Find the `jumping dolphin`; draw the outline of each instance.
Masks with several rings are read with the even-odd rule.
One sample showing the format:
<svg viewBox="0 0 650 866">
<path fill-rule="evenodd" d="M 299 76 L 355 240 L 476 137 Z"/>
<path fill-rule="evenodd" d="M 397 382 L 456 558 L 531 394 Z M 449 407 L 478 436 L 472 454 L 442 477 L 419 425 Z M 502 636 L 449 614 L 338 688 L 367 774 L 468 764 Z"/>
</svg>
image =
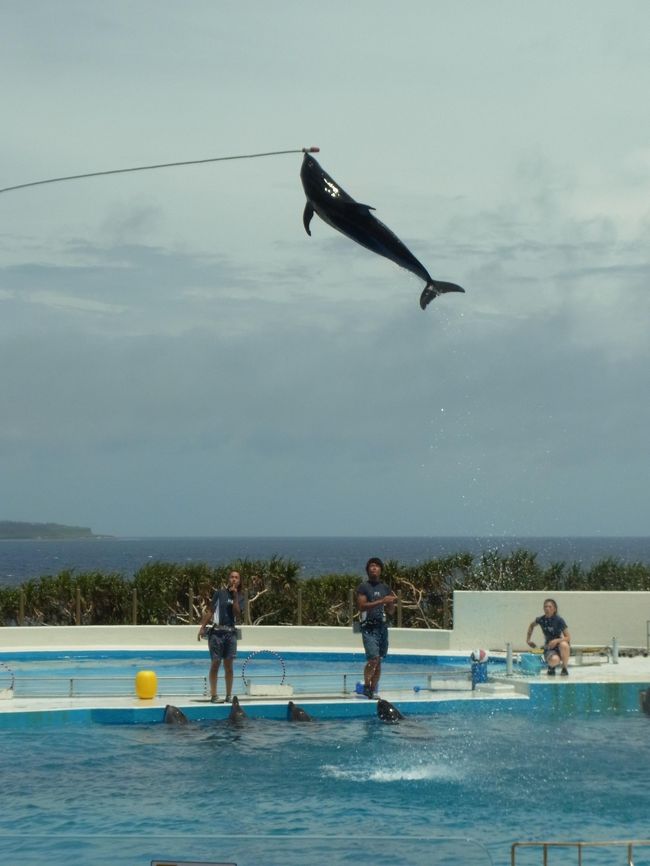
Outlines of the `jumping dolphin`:
<svg viewBox="0 0 650 866">
<path fill-rule="evenodd" d="M 320 165 L 311 155 L 305 152 L 301 170 L 301 179 L 307 200 L 303 215 L 303 223 L 307 234 L 311 236 L 310 223 L 315 212 L 329 225 L 368 249 L 387 258 L 424 280 L 426 284 L 420 296 L 420 306 L 424 310 L 430 301 L 440 294 L 450 292 L 464 292 L 464 288 L 452 283 L 434 280 L 425 268 L 391 230 L 371 214 L 372 207 L 355 201 Z"/>
<path fill-rule="evenodd" d="M 293 701 L 289 701 L 287 708 L 287 717 L 289 721 L 304 722 L 309 722 L 313 721 L 312 717 L 301 707 L 293 703 Z"/>
<path fill-rule="evenodd" d="M 237 724 L 243 721 L 246 717 L 246 713 L 240 705 L 239 700 L 237 696 L 233 696 L 232 701 L 232 706 L 228 718 L 229 723 Z"/>
<path fill-rule="evenodd" d="M 401 712 L 396 707 L 386 700 L 379 699 L 377 703 L 377 715 L 381 721 L 389 723 L 396 723 L 405 718 Z"/>
<path fill-rule="evenodd" d="M 165 724 L 182 725 L 188 724 L 188 719 L 184 713 L 178 708 L 172 705 L 166 705 L 164 712 L 163 721 Z"/>
</svg>

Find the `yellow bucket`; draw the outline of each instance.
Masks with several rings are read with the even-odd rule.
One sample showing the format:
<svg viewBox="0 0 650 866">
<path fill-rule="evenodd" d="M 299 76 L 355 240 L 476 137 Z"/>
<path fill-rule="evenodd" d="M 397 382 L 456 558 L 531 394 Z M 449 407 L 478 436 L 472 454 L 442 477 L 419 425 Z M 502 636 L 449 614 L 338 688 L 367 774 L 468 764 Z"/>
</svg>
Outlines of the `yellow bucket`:
<svg viewBox="0 0 650 866">
<path fill-rule="evenodd" d="M 157 692 L 157 677 L 155 672 L 146 670 L 142 670 L 137 672 L 135 679 L 135 689 L 137 697 L 141 699 L 151 699 L 155 697 Z"/>
</svg>

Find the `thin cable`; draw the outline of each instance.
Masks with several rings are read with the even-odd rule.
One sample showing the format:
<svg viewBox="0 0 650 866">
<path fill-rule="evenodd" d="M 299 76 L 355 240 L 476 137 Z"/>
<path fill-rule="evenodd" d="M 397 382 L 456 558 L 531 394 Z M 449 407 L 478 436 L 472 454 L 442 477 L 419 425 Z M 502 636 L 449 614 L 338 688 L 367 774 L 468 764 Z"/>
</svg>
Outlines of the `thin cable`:
<svg viewBox="0 0 650 866">
<path fill-rule="evenodd" d="M 99 176 L 158 169 L 239 159 L 247 159 L 297 153 L 315 153 L 320 151 L 319 147 L 313 147 L 271 152 L 201 159 L 142 166 L 93 172 L 53 178 L 20 184 L 0 189 L 0 193 L 8 192 L 35 186 Z"/>
</svg>

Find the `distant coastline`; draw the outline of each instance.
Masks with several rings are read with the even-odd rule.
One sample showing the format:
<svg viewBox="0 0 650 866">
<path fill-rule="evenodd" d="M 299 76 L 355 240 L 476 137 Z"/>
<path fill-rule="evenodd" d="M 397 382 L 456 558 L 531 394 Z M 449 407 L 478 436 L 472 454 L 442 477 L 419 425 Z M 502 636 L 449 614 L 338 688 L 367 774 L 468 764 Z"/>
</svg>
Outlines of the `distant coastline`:
<svg viewBox="0 0 650 866">
<path fill-rule="evenodd" d="M 108 536 L 95 535 L 90 528 L 86 527 L 64 525 L 53 523 L 40 523 L 9 521 L 0 521 L 0 540 L 44 540 L 49 539 L 54 540 L 77 539 L 105 538 Z"/>
</svg>

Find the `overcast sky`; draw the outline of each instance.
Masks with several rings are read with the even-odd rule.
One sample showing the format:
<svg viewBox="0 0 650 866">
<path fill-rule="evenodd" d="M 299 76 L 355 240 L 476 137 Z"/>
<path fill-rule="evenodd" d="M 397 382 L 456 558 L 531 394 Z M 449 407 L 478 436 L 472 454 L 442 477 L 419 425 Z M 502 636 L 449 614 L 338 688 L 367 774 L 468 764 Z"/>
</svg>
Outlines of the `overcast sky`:
<svg viewBox="0 0 650 866">
<path fill-rule="evenodd" d="M 289 0 L 248 2 L 121 0 L 0 0 L 0 77 L 2 81 L 1 187 L 63 175 L 166 162 L 320 146 L 319 162 L 355 198 L 372 206 L 436 278 L 460 283 L 467 293 L 442 296 L 420 311 L 421 280 L 348 240 L 314 217 L 310 239 L 303 230 L 299 154 L 97 178 L 0 193 L 0 519 L 70 522 L 117 535 L 647 535 L 650 510 L 650 4 L 644 0 L 550 2 Z"/>
</svg>

